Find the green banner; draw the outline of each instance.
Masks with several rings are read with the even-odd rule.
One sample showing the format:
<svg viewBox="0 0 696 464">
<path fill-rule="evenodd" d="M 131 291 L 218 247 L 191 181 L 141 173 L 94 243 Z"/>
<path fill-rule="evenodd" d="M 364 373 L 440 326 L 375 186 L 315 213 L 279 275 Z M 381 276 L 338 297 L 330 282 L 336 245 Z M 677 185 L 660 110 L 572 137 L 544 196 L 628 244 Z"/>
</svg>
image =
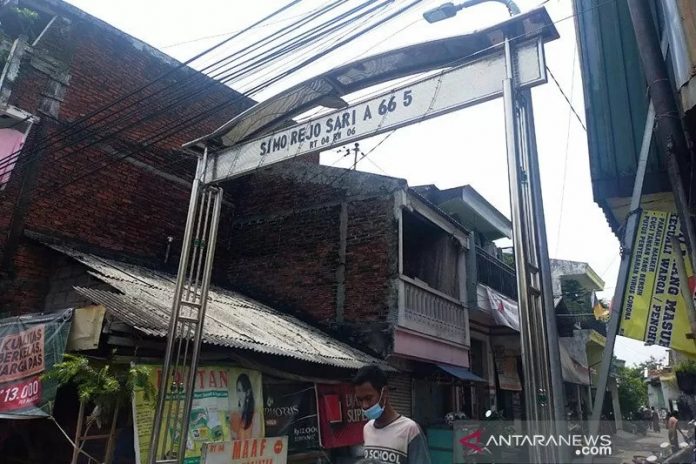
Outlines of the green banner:
<svg viewBox="0 0 696 464">
<path fill-rule="evenodd" d="M 195 379 L 194 399 L 191 412 L 189 429 L 186 440 L 185 464 L 196 464 L 200 462 L 201 452 L 204 443 L 247 439 L 264 437 L 264 420 L 262 382 L 261 372 L 251 370 L 221 366 L 203 366 L 198 368 Z M 141 464 L 148 463 L 153 422 L 156 406 L 156 398 L 145 399 L 143 389 L 136 389 L 133 404 L 133 415 L 136 455 Z M 170 392 L 165 403 L 165 416 L 160 434 L 159 444 L 160 456 L 165 449 L 170 450 L 175 454 L 180 442 L 178 426 L 179 420 L 174 420 L 175 414 L 183 409 L 183 395 L 178 395 L 179 402 Z M 151 366 L 150 381 L 153 386 L 158 387 L 162 373 L 162 366 Z M 185 371 L 176 374 L 176 383 L 184 382 Z M 171 411 L 169 424 L 166 419 L 167 411 Z"/>
</svg>

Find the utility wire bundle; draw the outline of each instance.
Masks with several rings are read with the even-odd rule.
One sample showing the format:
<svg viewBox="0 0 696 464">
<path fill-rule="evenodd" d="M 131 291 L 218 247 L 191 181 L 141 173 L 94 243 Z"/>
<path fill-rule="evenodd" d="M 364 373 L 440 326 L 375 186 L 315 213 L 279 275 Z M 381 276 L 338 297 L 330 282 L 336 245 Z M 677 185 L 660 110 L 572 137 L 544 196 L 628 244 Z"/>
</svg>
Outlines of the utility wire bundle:
<svg viewBox="0 0 696 464">
<path fill-rule="evenodd" d="M 243 30 L 207 49 L 151 81 L 66 125 L 47 137 L 35 141 L 28 151 L 14 153 L 0 162 L 0 170 L 15 163 L 14 169 L 21 169 L 46 150 L 52 153 L 51 163 L 57 163 L 70 156 L 78 156 L 87 149 L 109 143 L 125 145 L 126 150 L 119 150 L 117 155 L 90 163 L 61 185 L 43 185 L 40 180 L 33 189 L 49 195 L 53 201 L 61 197 L 53 194 L 113 164 L 141 154 L 151 162 L 156 150 L 161 150 L 162 145 L 176 139 L 183 129 L 212 120 L 222 112 L 248 103 L 248 96 L 253 96 L 299 71 L 314 62 L 383 24 L 397 17 L 420 2 L 416 0 L 408 2 L 369 0 L 357 4 L 348 0 L 338 0 L 324 5 L 252 43 L 204 66 L 199 72 L 187 72 L 182 80 L 182 69 L 212 56 L 212 52 L 218 51 L 258 26 L 296 7 L 302 0 L 295 0 Z M 244 93 L 174 121 L 171 114 L 187 112 L 196 101 L 221 84 L 230 86 L 245 85 Z M 182 156 L 169 164 L 173 165 L 184 162 L 189 158 Z M 134 139 L 131 135 L 137 130 L 140 135 Z"/>
</svg>

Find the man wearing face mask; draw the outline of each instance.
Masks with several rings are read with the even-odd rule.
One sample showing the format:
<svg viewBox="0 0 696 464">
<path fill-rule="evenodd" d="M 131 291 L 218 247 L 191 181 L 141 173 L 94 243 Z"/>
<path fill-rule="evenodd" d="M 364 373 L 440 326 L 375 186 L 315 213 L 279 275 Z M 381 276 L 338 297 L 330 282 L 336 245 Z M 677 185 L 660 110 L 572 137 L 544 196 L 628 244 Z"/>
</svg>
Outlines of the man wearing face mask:
<svg viewBox="0 0 696 464">
<path fill-rule="evenodd" d="M 430 464 L 431 462 L 425 438 L 419 426 L 412 420 L 401 415 L 393 409 L 390 403 L 386 374 L 376 365 L 362 367 L 353 378 L 355 396 L 369 422 L 364 427 L 363 433 L 365 458 L 385 463 L 406 464 Z"/>
</svg>

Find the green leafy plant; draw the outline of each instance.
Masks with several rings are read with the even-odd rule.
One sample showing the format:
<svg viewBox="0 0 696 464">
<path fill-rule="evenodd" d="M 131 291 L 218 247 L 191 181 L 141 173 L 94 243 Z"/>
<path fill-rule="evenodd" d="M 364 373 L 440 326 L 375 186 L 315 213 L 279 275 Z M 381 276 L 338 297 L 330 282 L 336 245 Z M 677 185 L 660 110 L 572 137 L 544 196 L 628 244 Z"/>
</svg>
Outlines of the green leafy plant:
<svg viewBox="0 0 696 464">
<path fill-rule="evenodd" d="M 25 35 L 30 43 L 37 37 L 42 26 L 45 25 L 41 20 L 41 16 L 38 12 L 28 8 L 13 7 L 11 8 L 2 10 L 2 14 L 0 14 L 0 35 L 10 40 L 14 40 L 21 35 Z"/>
<path fill-rule="evenodd" d="M 675 367 L 675 373 L 681 373 L 692 374 L 696 375 L 696 360 L 689 359 L 679 363 Z"/>
<path fill-rule="evenodd" d="M 13 7 L 12 10 L 17 16 L 21 20 L 27 23 L 31 24 L 38 20 L 39 16 L 37 12 L 28 8 Z"/>
<path fill-rule="evenodd" d="M 616 372 L 617 372 L 618 394 L 621 411 L 625 418 L 634 417 L 638 412 L 640 407 L 648 403 L 648 399 L 647 386 L 644 381 L 643 376 L 643 369 L 636 367 L 617 367 Z"/>
<path fill-rule="evenodd" d="M 122 365 L 114 368 L 105 362 L 95 361 L 91 362 L 87 357 L 65 354 L 62 362 L 54 365 L 52 369 L 42 377 L 47 380 L 54 380 L 60 385 L 72 383 L 76 386 L 80 401 L 86 403 L 92 403 L 99 408 L 101 414 L 107 414 L 113 411 L 117 404 L 128 404 L 135 388 L 142 388 L 146 399 L 156 396 L 156 389 L 149 381 L 150 369 L 145 366 L 128 366 Z"/>
</svg>

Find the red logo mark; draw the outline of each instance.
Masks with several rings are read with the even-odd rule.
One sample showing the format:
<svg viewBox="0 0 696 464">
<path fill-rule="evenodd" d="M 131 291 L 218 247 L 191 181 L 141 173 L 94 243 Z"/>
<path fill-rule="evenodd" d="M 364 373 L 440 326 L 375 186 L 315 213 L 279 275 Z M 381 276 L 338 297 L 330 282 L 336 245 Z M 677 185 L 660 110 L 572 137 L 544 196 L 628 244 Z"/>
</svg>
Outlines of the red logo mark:
<svg viewBox="0 0 696 464">
<path fill-rule="evenodd" d="M 483 449 L 479 444 L 481 443 L 481 436 L 482 430 L 480 429 L 472 433 L 461 438 L 459 441 L 463 446 L 472 450 L 477 453 L 481 453 Z"/>
</svg>

